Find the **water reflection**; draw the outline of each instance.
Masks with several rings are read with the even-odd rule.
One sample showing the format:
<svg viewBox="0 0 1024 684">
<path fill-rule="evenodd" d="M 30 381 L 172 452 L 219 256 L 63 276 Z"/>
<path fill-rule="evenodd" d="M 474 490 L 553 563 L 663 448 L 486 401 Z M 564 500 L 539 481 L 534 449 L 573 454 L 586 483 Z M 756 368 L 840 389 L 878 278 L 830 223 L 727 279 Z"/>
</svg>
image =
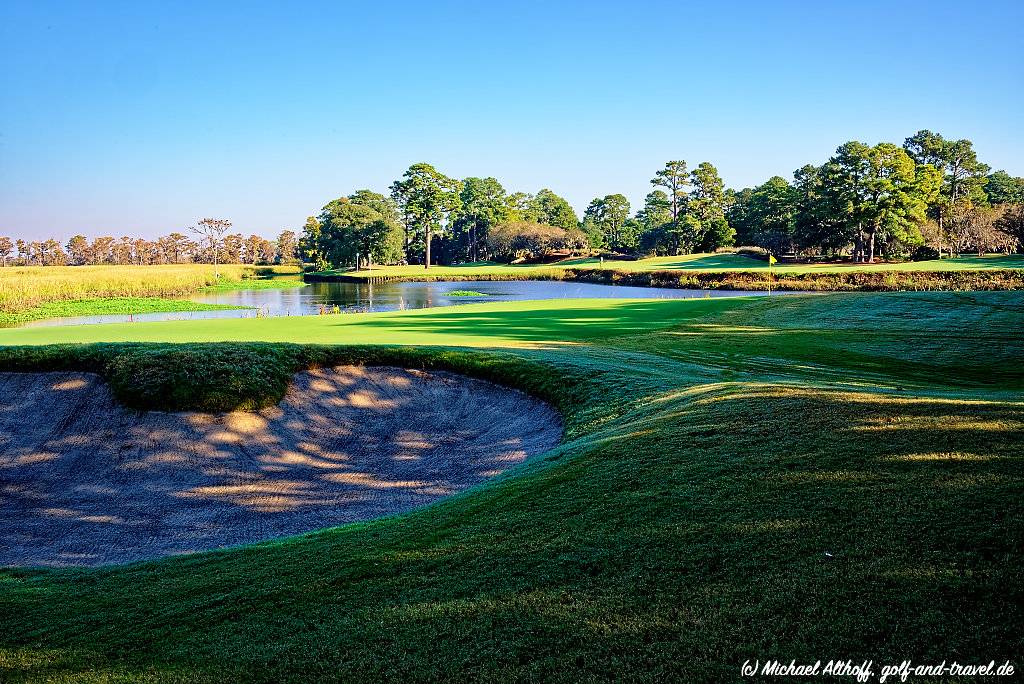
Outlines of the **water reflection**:
<svg viewBox="0 0 1024 684">
<path fill-rule="evenodd" d="M 404 310 L 480 302 L 553 299 L 562 298 L 624 298 L 671 299 L 762 295 L 766 293 L 719 290 L 698 290 L 621 286 L 559 281 L 469 281 L 461 282 L 354 283 L 312 283 L 302 287 L 285 289 L 242 290 L 190 297 L 193 301 L 247 307 L 242 309 L 208 311 L 89 316 L 43 320 L 26 324 L 32 326 L 66 325 L 137 321 L 156 321 L 219 318 L 247 318 L 259 316 L 284 316 L 317 314 L 337 307 L 343 312 Z M 480 293 L 468 296 L 457 293 Z"/>
</svg>

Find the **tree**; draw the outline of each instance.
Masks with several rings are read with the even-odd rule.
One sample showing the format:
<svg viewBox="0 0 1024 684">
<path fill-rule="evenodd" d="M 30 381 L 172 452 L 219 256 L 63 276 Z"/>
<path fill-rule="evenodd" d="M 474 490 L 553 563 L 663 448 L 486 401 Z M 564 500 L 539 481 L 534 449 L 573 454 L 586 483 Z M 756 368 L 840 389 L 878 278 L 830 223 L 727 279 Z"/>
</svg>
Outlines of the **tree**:
<svg viewBox="0 0 1024 684">
<path fill-rule="evenodd" d="M 989 203 L 995 206 L 1007 204 L 1024 204 L 1024 178 L 1010 176 L 1006 171 L 1000 170 L 989 175 L 985 180 L 984 190 Z"/>
<path fill-rule="evenodd" d="M 293 231 L 285 230 L 278 236 L 276 243 L 276 261 L 282 264 L 291 263 L 296 260 L 297 252 L 297 246 L 296 235 Z"/>
<path fill-rule="evenodd" d="M 876 251 L 876 244 L 880 239 L 886 243 L 888 255 L 892 255 L 894 244 L 913 247 L 924 243 L 918 227 L 925 222 L 927 206 L 938 195 L 940 180 L 937 170 L 929 164 L 916 165 L 914 161 L 904 149 L 892 143 L 880 143 L 869 150 L 870 173 L 866 185 L 868 201 L 866 205 L 867 262 L 873 263 Z"/>
<path fill-rule="evenodd" d="M 398 209 L 393 198 L 366 189 L 361 189 L 347 197 L 354 204 L 368 207 L 379 213 L 381 217 L 390 222 L 398 222 L 399 218 Z"/>
<path fill-rule="evenodd" d="M 615 250 L 629 247 L 622 230 L 630 214 L 630 206 L 628 200 L 622 194 L 614 194 L 594 199 L 588 206 L 584 214 L 584 232 L 589 225 L 592 236 L 600 236 L 600 242 L 595 247 L 606 246 L 611 249 Z"/>
<path fill-rule="evenodd" d="M 134 240 L 129 236 L 123 236 L 112 244 L 111 252 L 114 263 L 118 265 L 128 265 L 132 264 L 134 251 Z"/>
<path fill-rule="evenodd" d="M 10 237 L 0 236 L 0 267 L 6 267 L 8 257 L 12 254 L 14 246 Z"/>
<path fill-rule="evenodd" d="M 40 243 L 36 243 L 39 256 L 40 263 L 45 266 L 51 266 L 66 265 L 67 261 L 66 254 L 57 240 L 50 238 Z"/>
<path fill-rule="evenodd" d="M 359 246 L 359 253 L 365 258 L 368 269 L 372 269 L 374 263 L 395 263 L 402 259 L 403 253 L 403 233 L 400 225 L 396 221 L 382 217 L 367 225 L 356 233 Z"/>
<path fill-rule="evenodd" d="M 306 219 L 299 244 L 299 250 L 304 258 L 312 262 L 316 271 L 323 271 L 329 269 L 330 265 L 321 244 L 321 238 L 322 228 L 319 220 L 315 216 L 311 216 Z"/>
<path fill-rule="evenodd" d="M 492 227 L 488 235 L 488 249 L 498 258 L 511 262 L 517 260 L 541 257 L 557 249 L 575 249 L 582 246 L 582 236 L 576 228 L 567 230 L 560 227 L 541 224 L 535 222 L 514 220 L 501 222 Z"/>
<path fill-rule="evenodd" d="M 350 263 L 359 268 L 360 233 L 373 222 L 381 219 L 381 215 L 369 207 L 355 204 L 343 197 L 333 201 L 324 206 L 318 218 L 320 227 L 319 243 L 321 251 L 334 268 Z"/>
<path fill-rule="evenodd" d="M 643 233 L 652 231 L 667 223 L 672 221 L 670 202 L 665 192 L 661 190 L 654 190 L 645 197 L 643 208 L 637 212 L 636 217 L 641 226 Z"/>
<path fill-rule="evenodd" d="M 731 215 L 740 222 L 744 243 L 762 247 L 776 254 L 787 252 L 794 248 L 794 217 L 796 206 L 796 191 L 783 177 L 775 176 L 750 191 L 741 191 L 736 201 L 742 201 L 742 206 L 733 206 L 730 210 Z"/>
<path fill-rule="evenodd" d="M 828 168 L 807 164 L 794 172 L 794 180 L 792 187 L 793 212 L 792 219 L 792 237 L 796 248 L 807 251 L 836 254 L 846 249 L 850 243 L 850 236 L 843 222 L 844 209 L 837 204 L 838 197 L 825 186 Z"/>
<path fill-rule="evenodd" d="M 569 202 L 549 189 L 545 188 L 537 192 L 527 203 L 528 209 L 536 221 L 542 224 L 554 226 L 569 230 L 578 228 L 579 220 L 575 211 Z"/>
<path fill-rule="evenodd" d="M 715 167 L 710 162 L 702 162 L 691 174 L 692 189 L 685 210 L 699 222 L 703 230 L 697 245 L 702 251 L 713 251 L 718 248 L 733 244 L 735 232 L 729 225 L 725 216 L 725 201 L 724 184 Z"/>
<path fill-rule="evenodd" d="M 526 221 L 535 222 L 536 217 L 534 214 L 533 197 L 530 193 L 516 192 L 508 195 L 506 199 L 506 203 L 508 211 L 508 221 Z"/>
<path fill-rule="evenodd" d="M 753 245 L 755 226 L 751 213 L 751 201 L 754 192 L 754 188 L 744 188 L 738 191 L 730 189 L 725 190 L 726 206 L 726 218 L 735 231 L 735 243 L 742 245 Z"/>
<path fill-rule="evenodd" d="M 165 239 L 165 248 L 169 262 L 175 264 L 183 263 L 184 259 L 195 246 L 185 235 L 177 232 L 171 232 Z"/>
<path fill-rule="evenodd" d="M 677 221 L 686 203 L 686 187 L 690 184 L 691 180 L 687 170 L 687 164 L 684 160 L 668 161 L 662 170 L 657 171 L 651 182 L 655 187 L 665 187 L 668 198 L 672 222 Z"/>
<path fill-rule="evenodd" d="M 215 276 L 219 279 L 219 264 L 218 255 L 221 243 L 226 233 L 232 226 L 232 222 L 228 220 L 209 218 L 203 218 L 195 225 L 190 227 L 189 230 L 199 235 L 201 239 L 205 239 L 209 250 L 212 256 L 213 264 L 215 268 Z"/>
<path fill-rule="evenodd" d="M 478 261 L 480 255 L 486 253 L 487 235 L 490 227 L 509 218 L 510 210 L 508 205 L 506 191 L 494 177 L 485 178 L 469 177 L 462 182 L 462 188 L 460 193 L 461 209 L 458 216 L 453 223 L 456 244 L 452 256 L 465 258 L 473 262 Z"/>
<path fill-rule="evenodd" d="M 402 179 L 392 186 L 397 192 L 399 202 L 406 220 L 407 242 L 407 252 L 409 248 L 409 230 L 414 231 L 424 242 L 424 267 L 429 269 L 431 258 L 431 243 L 434 235 L 443 232 L 450 222 L 451 217 L 461 208 L 460 190 L 462 185 L 458 180 L 450 178 L 439 172 L 431 164 L 417 163 L 409 167 Z"/>
<path fill-rule="evenodd" d="M 906 150 L 890 143 L 881 143 L 873 147 L 855 141 L 844 144 L 822 169 L 820 175 L 826 205 L 836 215 L 837 238 L 854 244 L 853 261 L 872 262 L 880 240 L 889 256 L 896 255 L 903 247 L 924 244 L 919 228 L 925 221 L 927 205 L 938 195 L 940 179 L 937 170 L 928 163 L 917 164 Z"/>
<path fill-rule="evenodd" d="M 329 203 L 323 208 L 319 217 L 308 220 L 303 239 L 304 247 L 307 253 L 318 265 L 319 270 L 329 267 L 339 267 L 345 264 L 351 264 L 358 269 L 364 263 L 371 267 L 374 261 L 394 262 L 401 257 L 403 239 L 402 230 L 396 221 L 386 218 L 370 207 L 352 202 L 347 198 L 343 197 Z"/>
<path fill-rule="evenodd" d="M 995 228 L 1010 238 L 1010 241 L 1016 249 L 1024 250 L 1024 205 L 1017 205 L 1008 208 L 995 223 Z"/>
<path fill-rule="evenodd" d="M 244 246 L 244 250 L 242 263 L 252 264 L 254 265 L 261 262 L 264 256 L 264 244 L 268 240 L 254 234 L 245 239 Z"/>
<path fill-rule="evenodd" d="M 150 265 L 155 262 L 154 247 L 153 243 L 143 238 L 135 238 L 132 244 L 134 259 L 134 263 L 141 265 Z"/>
<path fill-rule="evenodd" d="M 944 231 L 945 215 L 950 212 L 952 207 L 960 202 L 969 200 L 974 204 L 984 204 L 987 200 L 983 189 L 986 182 L 985 174 L 989 172 L 989 167 L 979 162 L 970 139 L 948 140 L 941 135 L 925 129 L 904 140 L 904 148 L 917 165 L 930 165 L 939 171 L 943 179 L 939 193 L 930 203 L 929 211 L 937 220 L 940 233 Z"/>
<path fill-rule="evenodd" d="M 871 220 L 868 191 L 868 183 L 871 177 L 871 147 L 855 140 L 838 147 L 835 155 L 823 166 L 821 173 L 822 189 L 827 196 L 826 202 L 834 209 L 836 218 L 837 238 L 848 244 L 852 242 L 854 246 L 853 261 L 864 261 L 864 246 L 866 242 L 865 226 Z"/>
<path fill-rule="evenodd" d="M 73 265 L 81 265 L 90 263 L 91 258 L 89 242 L 85 236 L 81 235 L 75 235 L 67 242 L 67 251 L 69 263 Z"/>
<path fill-rule="evenodd" d="M 114 242 L 114 238 L 110 236 L 101 236 L 94 239 L 91 248 L 91 263 L 96 264 L 115 263 L 113 251 Z"/>
<path fill-rule="evenodd" d="M 946 235 L 949 240 L 952 251 L 959 255 L 971 248 L 980 256 L 989 251 L 994 251 L 1004 246 L 1007 241 L 1001 239 L 1005 232 L 1001 227 L 1002 216 L 1005 212 L 1000 209 L 975 206 L 968 202 L 960 202 L 953 206 L 948 213 L 946 224 Z"/>
<path fill-rule="evenodd" d="M 244 236 L 239 233 L 225 235 L 221 244 L 220 259 L 222 263 L 240 263 L 244 246 Z"/>
</svg>

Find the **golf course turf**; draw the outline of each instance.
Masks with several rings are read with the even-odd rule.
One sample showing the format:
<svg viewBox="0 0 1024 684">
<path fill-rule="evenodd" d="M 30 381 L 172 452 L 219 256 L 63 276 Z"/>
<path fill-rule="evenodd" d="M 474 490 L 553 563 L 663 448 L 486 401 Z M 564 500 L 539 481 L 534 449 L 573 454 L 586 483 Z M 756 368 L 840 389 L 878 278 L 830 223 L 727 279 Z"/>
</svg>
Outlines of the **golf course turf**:
<svg viewBox="0 0 1024 684">
<path fill-rule="evenodd" d="M 602 259 L 594 257 L 573 258 L 549 264 L 506 264 L 486 262 L 449 266 L 436 266 L 426 269 L 421 265 L 379 266 L 371 270 L 350 271 L 344 269 L 326 272 L 364 278 L 385 276 L 448 279 L 453 277 L 502 276 L 534 277 L 550 270 L 579 268 L 584 269 L 599 268 L 627 272 L 668 271 L 680 270 L 713 273 L 769 270 L 767 260 L 731 253 L 699 253 L 690 255 L 651 257 L 632 260 Z M 868 264 L 840 263 L 778 263 L 772 268 L 775 273 L 786 274 L 865 272 L 925 272 L 1024 269 L 1024 255 L 996 255 L 974 256 L 968 255 L 954 258 L 904 262 L 880 262 Z"/>
<path fill-rule="evenodd" d="M 511 385 L 548 401 L 562 413 L 566 436 L 554 449 L 479 487 L 411 513 L 245 547 L 135 564 L 82 570 L 8 569 L 0 572 L 0 681 L 530 681 L 734 681 L 745 659 L 960 662 L 1019 661 L 1024 620 L 1024 292 L 924 292 L 681 300 L 560 300 L 480 304 L 392 313 L 259 319 L 234 319 L 0 330 L 0 370 L 86 370 L 103 374 L 120 400 L 135 408 L 253 408 L 277 401 L 298 369 L 350 363 L 447 370 Z"/>
</svg>

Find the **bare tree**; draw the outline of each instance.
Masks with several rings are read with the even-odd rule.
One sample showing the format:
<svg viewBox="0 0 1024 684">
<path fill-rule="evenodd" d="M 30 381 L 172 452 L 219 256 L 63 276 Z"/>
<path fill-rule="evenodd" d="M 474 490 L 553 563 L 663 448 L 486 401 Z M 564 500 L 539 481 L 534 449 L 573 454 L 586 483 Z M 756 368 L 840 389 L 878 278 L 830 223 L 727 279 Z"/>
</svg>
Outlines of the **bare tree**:
<svg viewBox="0 0 1024 684">
<path fill-rule="evenodd" d="M 225 234 L 232 226 L 232 222 L 228 220 L 205 218 L 197 222 L 196 226 L 192 226 L 188 229 L 207 241 L 211 250 L 215 269 L 215 276 L 219 278 L 218 257 L 219 248 Z"/>
<path fill-rule="evenodd" d="M 1024 250 L 1024 205 L 1017 205 L 1007 208 L 996 224 L 996 228 L 1006 237 L 1006 243 L 1013 249 L 1020 249 Z"/>
<path fill-rule="evenodd" d="M 11 239 L 7 237 L 0 236 L 0 264 L 5 267 L 7 259 L 12 253 L 14 248 L 14 245 Z"/>
</svg>

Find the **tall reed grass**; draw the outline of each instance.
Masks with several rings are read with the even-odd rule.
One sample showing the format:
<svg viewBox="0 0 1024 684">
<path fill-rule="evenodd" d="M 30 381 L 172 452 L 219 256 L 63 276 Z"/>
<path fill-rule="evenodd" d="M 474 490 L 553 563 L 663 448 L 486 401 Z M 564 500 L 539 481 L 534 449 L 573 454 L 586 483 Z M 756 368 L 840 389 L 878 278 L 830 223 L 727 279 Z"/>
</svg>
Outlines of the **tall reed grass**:
<svg viewBox="0 0 1024 684">
<path fill-rule="evenodd" d="M 295 266 L 221 265 L 219 281 L 212 265 L 202 264 L 182 265 L 128 266 L 90 266 L 12 267 L 0 268 L 0 312 L 15 313 L 53 302 L 122 297 L 167 297 L 186 296 L 207 287 L 225 283 L 234 283 L 275 274 L 294 273 L 298 272 Z"/>
</svg>

